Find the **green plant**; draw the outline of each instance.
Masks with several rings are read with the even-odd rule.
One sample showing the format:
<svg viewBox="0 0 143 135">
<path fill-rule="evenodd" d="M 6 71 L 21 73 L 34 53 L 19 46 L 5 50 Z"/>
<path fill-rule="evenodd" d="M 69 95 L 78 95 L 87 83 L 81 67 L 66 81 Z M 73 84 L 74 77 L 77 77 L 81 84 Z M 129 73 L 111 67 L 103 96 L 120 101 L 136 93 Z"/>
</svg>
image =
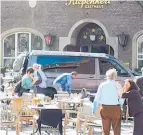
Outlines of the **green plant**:
<svg viewBox="0 0 143 135">
<path fill-rule="evenodd" d="M 3 66 L 5 67 L 0 67 L 0 71 L 3 75 L 5 73 L 8 68 L 9 67 Z"/>
</svg>

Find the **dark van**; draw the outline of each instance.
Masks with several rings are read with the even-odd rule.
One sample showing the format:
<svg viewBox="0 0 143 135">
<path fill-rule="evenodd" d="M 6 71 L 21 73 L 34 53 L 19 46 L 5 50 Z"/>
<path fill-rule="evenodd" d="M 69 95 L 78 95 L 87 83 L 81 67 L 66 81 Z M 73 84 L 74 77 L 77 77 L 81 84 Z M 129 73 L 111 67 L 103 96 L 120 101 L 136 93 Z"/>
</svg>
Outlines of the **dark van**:
<svg viewBox="0 0 143 135">
<path fill-rule="evenodd" d="M 31 66 L 35 63 L 42 65 L 42 69 L 45 73 L 48 79 L 49 84 L 47 85 L 52 86 L 53 80 L 58 76 L 63 73 L 68 72 L 77 71 L 78 75 L 77 79 L 73 80 L 72 85 L 72 89 L 76 91 L 81 91 L 82 88 L 86 88 L 89 91 L 93 90 L 97 90 L 98 87 L 100 83 L 104 81 L 105 78 L 105 74 L 108 69 L 114 68 L 117 70 L 118 74 L 117 80 L 122 83 L 124 82 L 122 81 L 128 78 L 134 78 L 137 74 L 133 73 L 130 69 L 125 68 L 117 59 L 112 56 L 106 54 L 96 53 L 92 53 L 74 52 L 70 52 L 50 51 L 45 51 L 39 50 L 41 51 L 33 51 L 30 53 L 24 53 L 20 55 L 19 56 L 15 61 L 13 65 L 13 69 L 19 79 L 21 78 L 23 74 L 25 74 L 27 67 Z"/>
</svg>

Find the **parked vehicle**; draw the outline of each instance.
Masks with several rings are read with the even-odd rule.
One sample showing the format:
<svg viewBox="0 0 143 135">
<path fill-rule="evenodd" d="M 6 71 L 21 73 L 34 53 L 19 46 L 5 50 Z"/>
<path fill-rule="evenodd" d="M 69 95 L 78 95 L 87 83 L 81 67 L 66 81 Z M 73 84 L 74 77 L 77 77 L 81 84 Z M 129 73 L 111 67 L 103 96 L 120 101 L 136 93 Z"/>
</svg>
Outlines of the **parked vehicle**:
<svg viewBox="0 0 143 135">
<path fill-rule="evenodd" d="M 89 91 L 93 90 L 97 90 L 98 87 L 100 83 L 104 81 L 106 71 L 111 68 L 115 68 L 117 70 L 118 74 L 117 80 L 123 84 L 123 80 L 127 79 L 128 78 L 134 78 L 134 76 L 139 75 L 126 68 L 117 59 L 112 56 L 106 54 L 98 53 L 92 53 L 74 52 L 70 52 L 50 51 L 44 51 L 40 50 L 36 51 L 32 51 L 31 53 L 24 53 L 20 55 L 19 56 L 15 61 L 13 65 L 13 69 L 16 74 L 17 72 L 17 77 L 21 78 L 23 74 L 25 74 L 27 67 L 31 66 L 35 63 L 41 64 L 42 68 L 46 75 L 49 81 L 49 86 L 52 86 L 52 83 L 55 78 L 61 74 L 67 72 L 77 71 L 78 75 L 77 79 L 74 79 L 72 83 L 72 89 L 76 91 L 81 91 L 82 88 L 86 88 Z"/>
</svg>

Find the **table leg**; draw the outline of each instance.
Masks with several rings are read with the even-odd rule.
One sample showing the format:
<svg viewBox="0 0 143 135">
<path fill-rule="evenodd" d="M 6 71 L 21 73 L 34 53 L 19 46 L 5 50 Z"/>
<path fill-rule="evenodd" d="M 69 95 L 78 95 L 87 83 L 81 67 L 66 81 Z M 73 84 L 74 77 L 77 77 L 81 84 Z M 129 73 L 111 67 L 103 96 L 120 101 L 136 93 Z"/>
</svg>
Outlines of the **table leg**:
<svg viewBox="0 0 143 135">
<path fill-rule="evenodd" d="M 90 126 L 89 129 L 88 135 L 93 135 L 93 130 Z"/>
<path fill-rule="evenodd" d="M 34 117 L 33 120 L 33 129 L 32 127 L 33 131 L 33 135 L 35 135 L 35 129 L 36 123 Z"/>
<path fill-rule="evenodd" d="M 19 135 L 20 130 L 19 125 L 20 124 L 19 121 L 19 117 L 17 117 L 16 124 L 16 135 Z"/>
</svg>

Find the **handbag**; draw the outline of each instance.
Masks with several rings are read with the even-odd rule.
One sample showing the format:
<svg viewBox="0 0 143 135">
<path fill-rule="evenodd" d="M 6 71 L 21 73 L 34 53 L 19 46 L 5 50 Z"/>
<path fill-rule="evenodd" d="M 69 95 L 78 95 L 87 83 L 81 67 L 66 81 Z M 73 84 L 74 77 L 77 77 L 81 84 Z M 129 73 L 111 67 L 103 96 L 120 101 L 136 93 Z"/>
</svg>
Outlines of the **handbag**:
<svg viewBox="0 0 143 135">
<path fill-rule="evenodd" d="M 42 78 L 39 72 L 37 70 L 38 81 L 36 81 L 35 85 L 40 85 L 38 84 L 42 83 Z"/>
</svg>

